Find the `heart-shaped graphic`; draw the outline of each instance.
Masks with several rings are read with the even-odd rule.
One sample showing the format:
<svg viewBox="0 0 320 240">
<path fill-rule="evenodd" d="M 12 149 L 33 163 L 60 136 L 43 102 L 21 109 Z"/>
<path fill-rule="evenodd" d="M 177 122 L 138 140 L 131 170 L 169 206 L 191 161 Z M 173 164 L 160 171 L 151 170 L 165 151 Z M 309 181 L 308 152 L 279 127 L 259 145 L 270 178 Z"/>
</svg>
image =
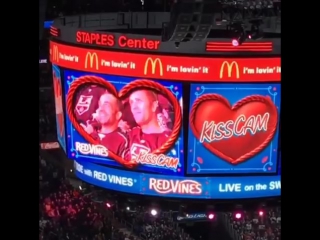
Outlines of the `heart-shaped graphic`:
<svg viewBox="0 0 320 240">
<path fill-rule="evenodd" d="M 160 84 L 151 80 L 142 79 L 136 80 L 131 82 L 126 85 L 118 92 L 114 85 L 106 80 L 100 77 L 94 76 L 82 76 L 71 83 L 67 97 L 66 103 L 67 109 L 67 113 L 72 124 L 79 134 L 85 138 L 89 143 L 98 145 L 99 141 L 95 139 L 84 130 L 76 119 L 74 111 L 75 107 L 75 99 L 77 91 L 82 87 L 86 85 L 98 85 L 103 87 L 111 94 L 122 100 L 129 96 L 130 93 L 137 90 L 142 89 L 152 90 L 153 92 L 158 93 L 166 97 L 172 105 L 174 113 L 174 121 L 171 134 L 165 143 L 159 148 L 153 151 L 152 154 L 165 154 L 173 147 L 179 136 L 182 123 L 182 115 L 180 106 L 178 101 L 171 91 Z M 129 160 L 117 155 L 109 150 L 108 152 L 108 157 L 129 168 L 135 167 L 137 163 Z"/>
<path fill-rule="evenodd" d="M 196 138 L 202 142 L 203 146 L 220 158 L 232 164 L 239 164 L 251 158 L 266 148 L 273 138 L 277 130 L 278 116 L 278 112 L 276 107 L 269 96 L 254 95 L 243 98 L 232 106 L 227 99 L 220 95 L 216 94 L 205 94 L 195 100 L 190 113 L 190 127 Z M 237 126 L 237 130 L 238 136 L 231 135 L 234 126 Z M 251 127 L 254 130 L 260 130 L 251 132 L 247 129 Z M 261 121 L 266 119 L 263 129 Z M 215 133 L 218 139 L 212 139 Z M 225 128 L 227 126 L 228 126 L 228 133 Z M 224 139 L 219 140 L 222 135 Z M 240 124 L 235 124 L 236 121 Z M 200 135 L 204 133 L 206 135 Z"/>
</svg>

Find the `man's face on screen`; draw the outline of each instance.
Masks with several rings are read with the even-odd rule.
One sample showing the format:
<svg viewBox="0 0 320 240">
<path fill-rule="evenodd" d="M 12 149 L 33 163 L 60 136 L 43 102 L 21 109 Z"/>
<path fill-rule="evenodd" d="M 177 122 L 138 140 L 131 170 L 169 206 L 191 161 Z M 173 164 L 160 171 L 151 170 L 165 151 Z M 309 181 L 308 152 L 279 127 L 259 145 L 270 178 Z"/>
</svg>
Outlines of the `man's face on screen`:
<svg viewBox="0 0 320 240">
<path fill-rule="evenodd" d="M 149 92 L 146 90 L 139 90 L 132 93 L 129 98 L 130 108 L 131 106 L 131 111 L 135 120 L 138 125 L 150 122 L 155 115 L 154 114 L 154 113 L 156 109 L 155 99 L 152 99 L 153 93 Z"/>
<path fill-rule="evenodd" d="M 98 120 L 102 125 L 107 124 L 113 124 L 117 121 L 116 117 L 118 110 L 117 99 L 111 94 L 104 94 L 100 97 L 99 104 L 99 108 L 97 112 L 98 114 Z"/>
</svg>

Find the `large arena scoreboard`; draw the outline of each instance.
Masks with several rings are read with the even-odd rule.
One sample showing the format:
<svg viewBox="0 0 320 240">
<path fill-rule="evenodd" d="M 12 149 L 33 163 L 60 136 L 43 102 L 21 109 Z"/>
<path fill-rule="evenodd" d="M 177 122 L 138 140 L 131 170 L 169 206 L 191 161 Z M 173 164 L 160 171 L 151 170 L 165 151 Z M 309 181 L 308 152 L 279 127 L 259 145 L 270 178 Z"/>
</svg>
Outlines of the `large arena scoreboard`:
<svg viewBox="0 0 320 240">
<path fill-rule="evenodd" d="M 86 182 L 106 188 L 124 192 L 158 196 L 206 199 L 224 199 L 280 196 L 281 190 L 278 143 L 279 134 L 281 87 L 281 62 L 279 57 L 238 58 L 234 57 L 191 57 L 156 55 L 141 53 L 116 52 L 71 46 L 51 41 L 50 46 L 50 59 L 53 65 L 53 72 L 59 141 L 69 158 L 74 160 L 74 166 L 78 177 Z"/>
</svg>

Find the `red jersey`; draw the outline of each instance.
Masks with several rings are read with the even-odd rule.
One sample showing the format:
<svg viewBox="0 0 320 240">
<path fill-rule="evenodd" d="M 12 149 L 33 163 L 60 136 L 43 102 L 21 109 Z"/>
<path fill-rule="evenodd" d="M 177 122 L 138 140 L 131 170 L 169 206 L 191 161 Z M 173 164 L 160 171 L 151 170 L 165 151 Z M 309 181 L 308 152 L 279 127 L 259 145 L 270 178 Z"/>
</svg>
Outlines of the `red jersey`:
<svg viewBox="0 0 320 240">
<path fill-rule="evenodd" d="M 123 158 L 124 158 L 125 152 L 128 147 L 128 141 L 125 135 L 117 130 L 107 134 L 99 133 L 98 133 L 101 145 L 105 146 L 106 148 L 115 154 Z"/>
<path fill-rule="evenodd" d="M 135 159 L 140 153 L 144 153 L 145 154 L 150 153 L 156 150 L 162 146 L 167 140 L 171 134 L 171 130 L 167 130 L 161 133 L 153 133 L 147 134 L 142 132 L 140 127 L 135 127 L 129 132 L 128 133 L 129 144 L 130 156 L 131 159 Z"/>
<path fill-rule="evenodd" d="M 132 129 L 132 128 L 137 126 L 137 125 L 134 119 L 133 115 L 131 111 L 130 104 L 128 102 L 124 102 L 126 103 L 123 103 L 122 116 L 122 120 L 126 122 L 129 126 L 130 129 Z"/>
<path fill-rule="evenodd" d="M 101 95 L 107 91 L 102 87 L 95 85 L 89 85 L 91 86 L 86 86 L 82 89 L 81 89 L 77 95 L 76 99 L 76 103 L 74 111 L 78 122 L 80 123 L 84 123 L 85 124 L 87 120 L 92 120 L 92 114 L 95 113 L 98 107 L 99 100 Z"/>
</svg>

